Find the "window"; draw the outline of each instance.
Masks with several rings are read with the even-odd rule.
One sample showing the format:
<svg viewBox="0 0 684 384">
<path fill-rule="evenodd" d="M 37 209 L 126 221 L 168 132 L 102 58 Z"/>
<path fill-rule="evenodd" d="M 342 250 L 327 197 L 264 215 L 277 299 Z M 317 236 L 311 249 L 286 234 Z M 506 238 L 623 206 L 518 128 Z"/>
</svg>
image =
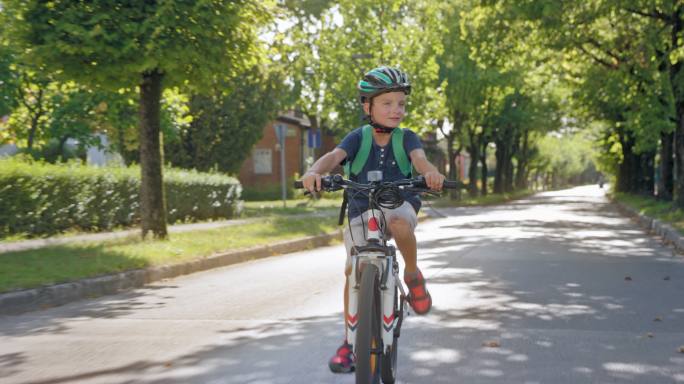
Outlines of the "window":
<svg viewBox="0 0 684 384">
<path fill-rule="evenodd" d="M 272 149 L 254 149 L 253 153 L 254 167 L 254 174 L 272 174 Z"/>
</svg>

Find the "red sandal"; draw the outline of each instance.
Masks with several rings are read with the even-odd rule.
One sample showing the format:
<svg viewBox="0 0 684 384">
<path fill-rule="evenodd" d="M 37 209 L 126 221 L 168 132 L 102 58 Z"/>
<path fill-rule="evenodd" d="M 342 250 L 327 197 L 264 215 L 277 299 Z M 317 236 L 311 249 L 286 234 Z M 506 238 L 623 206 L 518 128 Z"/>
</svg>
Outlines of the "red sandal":
<svg viewBox="0 0 684 384">
<path fill-rule="evenodd" d="M 428 313 L 432 306 L 432 299 L 426 287 L 425 280 L 420 270 L 417 270 L 416 276 L 409 278 L 405 273 L 404 280 L 409 289 L 409 303 L 416 314 L 423 315 Z"/>
<path fill-rule="evenodd" d="M 334 356 L 330 359 L 329 363 L 329 367 L 332 372 L 337 373 L 349 373 L 354 371 L 355 367 L 355 358 L 352 346 L 345 341 L 337 350 Z"/>
</svg>

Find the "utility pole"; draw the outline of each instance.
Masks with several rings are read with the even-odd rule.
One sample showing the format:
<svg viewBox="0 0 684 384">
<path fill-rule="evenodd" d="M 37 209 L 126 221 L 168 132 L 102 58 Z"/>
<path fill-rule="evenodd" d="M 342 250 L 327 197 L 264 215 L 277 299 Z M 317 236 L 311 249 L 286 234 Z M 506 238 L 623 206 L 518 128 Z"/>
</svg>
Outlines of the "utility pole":
<svg viewBox="0 0 684 384">
<path fill-rule="evenodd" d="M 287 126 L 283 124 L 278 124 L 274 126 L 276 134 L 279 143 L 280 151 L 280 163 L 281 185 L 281 196 L 283 203 L 283 207 L 286 207 L 287 194 L 286 177 L 285 154 L 285 140 L 287 132 Z"/>
</svg>

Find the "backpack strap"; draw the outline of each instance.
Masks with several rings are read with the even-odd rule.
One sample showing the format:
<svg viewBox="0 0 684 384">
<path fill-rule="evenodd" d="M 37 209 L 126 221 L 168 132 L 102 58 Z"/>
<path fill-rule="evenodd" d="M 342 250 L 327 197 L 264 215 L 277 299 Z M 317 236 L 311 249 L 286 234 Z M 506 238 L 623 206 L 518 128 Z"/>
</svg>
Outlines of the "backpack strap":
<svg viewBox="0 0 684 384">
<path fill-rule="evenodd" d="M 368 159 L 372 145 L 372 128 L 369 124 L 362 127 L 362 138 L 360 147 L 351 164 L 348 161 L 344 166 L 344 171 L 347 176 L 358 175 L 365 165 Z M 402 174 L 408 177 L 412 177 L 413 173 L 413 167 L 407 155 L 403 145 L 404 135 L 404 130 L 401 128 L 395 128 L 392 133 L 392 144 L 394 157 Z"/>
<path fill-rule="evenodd" d="M 403 144 L 404 134 L 404 130 L 401 128 L 395 128 L 392 133 L 392 144 L 394 157 L 401 172 L 401 173 L 407 177 L 412 177 L 413 173 L 412 165 L 408 158 L 405 150 Z"/>
<path fill-rule="evenodd" d="M 348 177 L 352 175 L 358 175 L 361 171 L 365 165 L 369 156 L 372 145 L 372 128 L 369 124 L 362 127 L 362 137 L 361 144 L 359 150 L 356 154 L 352 163 L 347 162 L 344 166 L 344 172 Z"/>
</svg>

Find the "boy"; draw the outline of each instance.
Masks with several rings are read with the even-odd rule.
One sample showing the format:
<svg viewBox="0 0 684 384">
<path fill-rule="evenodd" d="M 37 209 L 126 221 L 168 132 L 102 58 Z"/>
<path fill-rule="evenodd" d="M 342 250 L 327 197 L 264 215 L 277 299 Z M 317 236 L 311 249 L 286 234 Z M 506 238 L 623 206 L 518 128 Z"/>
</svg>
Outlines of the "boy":
<svg viewBox="0 0 684 384">
<path fill-rule="evenodd" d="M 372 143 L 370 152 L 362 169 L 357 174 L 347 175 L 351 180 L 368 184 L 367 172 L 371 170 L 382 170 L 384 181 L 393 181 L 412 177 L 400 169 L 399 160 L 395 158 L 396 149 L 392 148 L 392 132 L 399 126 L 405 115 L 406 96 L 410 93 L 411 88 L 406 73 L 396 68 L 384 66 L 369 71 L 358 84 L 359 96 L 367 120 L 372 128 Z M 383 209 L 389 229 L 388 233 L 393 236 L 405 262 L 404 279 L 410 291 L 410 304 L 417 314 L 425 314 L 430 310 L 432 303 L 431 297 L 426 288 L 424 276 L 417 267 L 416 242 L 414 232 L 421 203 L 419 195 L 401 192 L 405 200 L 402 206 L 395 209 Z M 318 159 L 302 177 L 303 187 L 312 192 L 320 190 L 321 175 L 329 172 L 339 164 L 346 163 L 351 164 L 359 152 L 362 142 L 364 126 L 349 133 L 335 149 Z M 403 129 L 403 147 L 413 166 L 424 177 L 429 188 L 439 191 L 445 178 L 427 159 L 417 134 L 407 129 Z M 348 256 L 344 275 L 348 277 L 351 271 L 351 249 L 355 242 L 359 246 L 365 239 L 363 231 L 362 214 L 369 209 L 367 195 L 359 194 L 349 200 L 349 220 L 351 231 L 345 229 L 344 238 Z M 329 366 L 332 371 L 338 373 L 346 373 L 354 370 L 355 360 L 352 347 L 346 340 L 330 360 Z M 348 299 L 348 278 L 344 294 L 345 322 L 347 317 Z"/>
</svg>

